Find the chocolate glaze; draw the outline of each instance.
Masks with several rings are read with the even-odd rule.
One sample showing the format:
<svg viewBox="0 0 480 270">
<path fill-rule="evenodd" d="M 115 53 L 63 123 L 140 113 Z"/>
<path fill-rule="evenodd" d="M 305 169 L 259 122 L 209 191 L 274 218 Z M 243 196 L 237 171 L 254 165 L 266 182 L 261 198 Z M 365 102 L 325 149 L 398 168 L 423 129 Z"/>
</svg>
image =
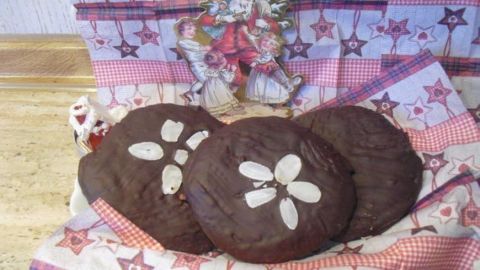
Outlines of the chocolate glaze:
<svg viewBox="0 0 480 270">
<path fill-rule="evenodd" d="M 195 220 L 188 202 L 184 200 L 183 188 L 173 195 L 164 195 L 162 191 L 162 171 L 166 164 L 173 164 L 183 168 L 173 160 L 176 149 L 183 149 L 192 152 L 184 142 L 197 131 L 206 130 L 213 132 L 224 125 L 211 116 L 200 107 L 188 107 L 163 104 L 150 106 L 132 111 L 119 123 L 113 127 L 109 134 L 105 137 L 98 150 L 82 158 L 80 162 L 78 175 L 81 188 L 90 203 L 100 197 L 135 224 L 161 243 L 165 248 L 180 251 L 198 254 L 210 251 L 214 247 Z M 150 141 L 160 144 L 164 151 L 164 155 L 162 159 L 154 161 L 146 161 L 133 156 L 127 151 L 130 145 L 146 141 Z M 184 129 L 177 142 L 164 142 L 161 138 L 161 128 L 167 119 L 184 123 Z"/>
<path fill-rule="evenodd" d="M 288 120 L 276 117 L 242 119 L 218 131 L 200 145 L 186 164 L 186 175 L 184 179 L 184 189 L 197 219 L 204 231 L 216 246 L 240 260 L 255 263 L 275 263 L 303 257 L 320 248 L 325 241 L 341 232 L 348 223 L 356 202 L 350 167 L 342 156 L 335 151 L 331 145 L 308 130 Z M 277 196 L 269 202 L 255 208 L 249 208 L 244 197 L 246 192 L 258 189 L 253 186 L 253 181 L 239 173 L 238 166 L 245 161 L 253 161 L 268 167 L 273 172 L 278 161 L 287 154 L 295 154 L 302 159 L 302 168 L 297 180 L 309 182 L 318 186 L 323 194 L 320 201 L 312 204 L 303 202 L 290 195 L 300 217 L 296 230 L 289 230 L 282 220 L 279 208 L 280 200 L 289 196 L 284 186 L 275 181 L 267 182 L 270 187 L 277 183 Z"/>
<path fill-rule="evenodd" d="M 408 137 L 405 133 L 391 125 L 389 121 L 380 114 L 362 107 L 348 106 L 346 107 L 328 109 L 311 112 L 300 116 L 293 120 L 299 124 L 310 129 L 314 133 L 319 135 L 331 143 L 351 164 L 355 171 L 353 178 L 356 187 L 357 205 L 352 221 L 346 231 L 335 239 L 339 241 L 348 241 L 364 236 L 380 234 L 391 226 L 408 213 L 409 209 L 416 200 L 422 184 L 422 163 L 410 145 Z"/>
</svg>

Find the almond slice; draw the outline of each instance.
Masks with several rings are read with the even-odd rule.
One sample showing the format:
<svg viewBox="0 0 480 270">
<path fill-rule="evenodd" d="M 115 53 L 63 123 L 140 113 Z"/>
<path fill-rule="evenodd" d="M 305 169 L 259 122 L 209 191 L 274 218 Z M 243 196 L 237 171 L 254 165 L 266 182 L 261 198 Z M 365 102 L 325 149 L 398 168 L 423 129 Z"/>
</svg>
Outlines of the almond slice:
<svg viewBox="0 0 480 270">
<path fill-rule="evenodd" d="M 181 134 L 184 128 L 184 124 L 180 122 L 175 122 L 169 119 L 167 119 L 163 125 L 161 129 L 161 136 L 164 141 L 169 142 L 177 142 L 179 137 Z"/>
<path fill-rule="evenodd" d="M 276 197 L 276 192 L 277 192 L 275 188 L 266 188 L 262 189 L 251 191 L 245 194 L 245 198 L 248 206 L 251 208 L 255 208 L 266 203 L 267 203 Z"/>
<path fill-rule="evenodd" d="M 266 181 L 272 181 L 274 177 L 274 176 L 270 169 L 267 167 L 258 163 L 250 161 L 245 161 L 240 164 L 238 169 L 241 174 L 247 177 L 255 180 Z"/>
<path fill-rule="evenodd" d="M 300 172 L 302 167 L 302 163 L 300 158 L 293 154 L 288 154 L 279 160 L 276 166 L 274 171 L 275 179 L 282 184 L 286 185 L 296 179 Z"/>
<path fill-rule="evenodd" d="M 209 136 L 209 132 L 205 130 L 203 131 L 199 131 L 192 135 L 186 142 L 187 145 L 193 150 L 195 150 L 201 142 Z"/>
<path fill-rule="evenodd" d="M 183 178 L 182 171 L 177 166 L 168 164 L 170 165 L 166 165 L 162 172 L 162 190 L 165 195 L 170 194 L 175 194 L 179 189 L 182 184 L 182 176 Z"/>
<path fill-rule="evenodd" d="M 163 157 L 164 153 L 162 148 L 159 144 L 152 142 L 142 142 L 135 144 L 131 145 L 128 149 L 129 153 L 133 156 L 140 159 L 152 161 L 161 159 Z"/>
<path fill-rule="evenodd" d="M 180 149 L 177 149 L 175 153 L 174 159 L 178 164 L 183 165 L 185 164 L 187 160 L 189 155 L 188 156 L 188 151 Z"/>
<path fill-rule="evenodd" d="M 288 184 L 286 189 L 291 195 L 300 200 L 307 203 L 315 203 L 319 201 L 321 197 L 321 192 L 319 188 L 315 185 L 309 182 L 299 181 L 295 181 Z"/>
<path fill-rule="evenodd" d="M 298 224 L 298 213 L 291 199 L 287 197 L 287 198 L 281 200 L 280 205 L 279 204 L 281 216 L 283 221 L 290 230 L 295 230 Z"/>
</svg>

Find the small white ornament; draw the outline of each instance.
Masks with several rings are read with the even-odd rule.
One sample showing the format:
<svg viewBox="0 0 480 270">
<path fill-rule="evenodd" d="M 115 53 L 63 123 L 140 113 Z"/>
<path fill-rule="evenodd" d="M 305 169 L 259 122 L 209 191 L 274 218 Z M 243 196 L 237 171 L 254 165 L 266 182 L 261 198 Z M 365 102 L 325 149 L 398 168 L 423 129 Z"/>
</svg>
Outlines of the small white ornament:
<svg viewBox="0 0 480 270">
<path fill-rule="evenodd" d="M 184 128 L 184 124 L 180 122 L 175 122 L 169 119 L 167 120 L 166 120 L 161 129 L 161 136 L 164 141 L 169 142 L 177 142 L 179 137 L 181 134 Z"/>
<path fill-rule="evenodd" d="M 188 151 L 180 149 L 177 149 L 175 153 L 174 159 L 178 164 L 183 165 L 185 164 L 188 158 Z"/>
<path fill-rule="evenodd" d="M 298 213 L 291 199 L 287 197 L 287 198 L 282 199 L 279 206 L 280 208 L 280 213 L 283 221 L 287 226 L 290 230 L 295 230 L 298 224 Z"/>
<path fill-rule="evenodd" d="M 274 174 L 277 181 L 284 185 L 286 185 L 296 179 L 300 172 L 301 171 L 302 163 L 298 156 L 292 154 L 288 154 L 278 161 L 275 168 Z"/>
<path fill-rule="evenodd" d="M 251 191 L 245 194 L 245 198 L 248 206 L 251 208 L 255 208 L 268 202 L 275 198 L 277 192 L 275 188 L 264 188 L 257 190 Z"/>
<path fill-rule="evenodd" d="M 152 142 L 142 142 L 135 144 L 131 145 L 128 149 L 129 153 L 135 157 L 140 159 L 152 161 L 161 159 L 163 157 L 164 153 L 162 148 L 159 144 Z"/>
<path fill-rule="evenodd" d="M 205 130 L 203 131 L 199 131 L 192 135 L 186 142 L 187 145 L 193 150 L 195 150 L 201 142 L 209 136 L 209 132 Z"/>
<path fill-rule="evenodd" d="M 166 165 L 162 172 L 162 190 L 165 195 L 170 194 L 175 194 L 179 189 L 182 184 L 182 178 L 183 176 L 181 170 L 177 166 L 173 165 Z"/>
<path fill-rule="evenodd" d="M 245 161 L 240 164 L 239 168 L 239 172 L 243 175 L 249 178 L 257 180 L 266 181 L 272 181 L 274 178 L 274 176 L 268 167 L 265 166 L 255 162 L 249 161 Z"/>
</svg>

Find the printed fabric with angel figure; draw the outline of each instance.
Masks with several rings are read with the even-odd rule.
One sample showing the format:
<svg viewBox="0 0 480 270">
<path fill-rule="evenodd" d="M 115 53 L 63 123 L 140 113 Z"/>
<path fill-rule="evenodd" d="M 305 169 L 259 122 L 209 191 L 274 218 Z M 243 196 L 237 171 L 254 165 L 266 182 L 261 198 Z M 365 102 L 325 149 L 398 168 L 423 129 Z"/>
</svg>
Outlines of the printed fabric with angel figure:
<svg viewBox="0 0 480 270">
<path fill-rule="evenodd" d="M 193 104 L 196 95 L 200 96 L 198 104 L 213 114 L 224 114 L 233 109 L 240 107 L 237 99 L 260 104 L 269 104 L 276 108 L 284 107 L 293 96 L 299 88 L 303 81 L 301 76 L 290 76 L 278 62 L 284 42 L 281 36 L 282 30 L 291 26 L 283 17 L 288 5 L 288 1 L 248 0 L 209 0 L 199 3 L 206 10 L 197 18 L 183 18 L 176 25 L 178 36 L 178 47 L 185 57 L 195 78 L 189 90 L 180 96 L 189 104 Z M 212 59 L 219 60 L 222 64 L 212 63 Z"/>
</svg>

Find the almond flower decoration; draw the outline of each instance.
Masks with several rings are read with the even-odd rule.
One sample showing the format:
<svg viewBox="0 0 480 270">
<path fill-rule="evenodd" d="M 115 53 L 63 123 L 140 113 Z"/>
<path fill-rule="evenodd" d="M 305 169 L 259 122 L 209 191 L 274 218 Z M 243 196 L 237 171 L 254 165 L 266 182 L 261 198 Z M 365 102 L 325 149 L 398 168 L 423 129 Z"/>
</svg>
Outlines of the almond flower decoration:
<svg viewBox="0 0 480 270">
<path fill-rule="evenodd" d="M 165 195 L 175 194 L 180 188 L 183 180 L 183 173 L 179 166 L 183 166 L 187 160 L 189 155 L 188 151 L 184 149 L 175 149 L 174 160 L 177 164 L 167 164 L 162 171 L 162 190 Z M 134 157 L 140 159 L 150 161 L 161 160 L 164 156 L 164 150 L 158 143 L 152 142 L 141 142 L 131 145 L 128 149 L 129 153 Z M 180 122 L 177 122 L 167 119 L 164 123 L 160 131 L 160 134 L 163 141 L 169 143 L 176 143 L 178 140 L 184 129 L 184 124 Z M 201 142 L 209 136 L 209 133 L 206 129 L 195 133 L 189 137 L 185 143 L 192 151 L 196 149 Z"/>
<path fill-rule="evenodd" d="M 292 196 L 301 201 L 307 203 L 318 203 L 321 197 L 321 191 L 317 186 L 309 182 L 303 181 L 295 181 L 301 171 L 302 165 L 301 159 L 297 156 L 293 154 L 288 154 L 279 160 L 274 169 L 274 173 L 266 166 L 250 161 L 242 162 L 239 166 L 239 172 L 243 175 L 251 179 L 255 188 L 261 188 L 246 193 L 245 198 L 247 205 L 251 208 L 255 208 L 271 201 L 277 196 L 277 183 L 273 183 L 273 187 L 262 187 L 268 182 L 275 181 L 285 187 L 289 195 L 281 200 L 279 206 L 281 217 L 286 226 L 291 230 L 295 230 L 298 224 L 298 212 L 290 196 Z"/>
</svg>

